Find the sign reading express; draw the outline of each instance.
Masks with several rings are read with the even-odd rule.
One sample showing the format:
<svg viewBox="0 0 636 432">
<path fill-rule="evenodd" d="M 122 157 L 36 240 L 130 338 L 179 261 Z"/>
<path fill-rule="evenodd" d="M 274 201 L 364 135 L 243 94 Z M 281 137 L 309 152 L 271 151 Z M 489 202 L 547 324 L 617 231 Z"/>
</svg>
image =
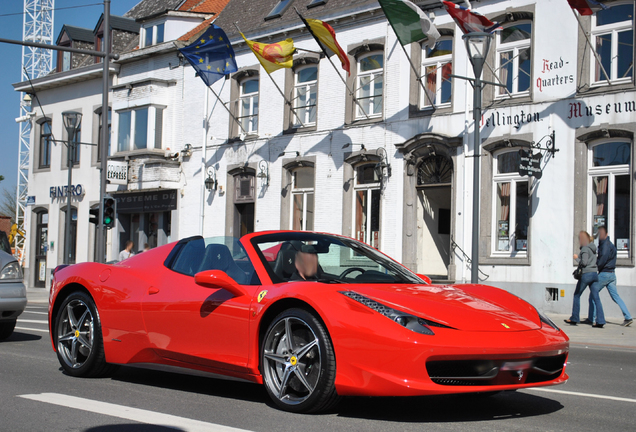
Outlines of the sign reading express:
<svg viewBox="0 0 636 432">
<path fill-rule="evenodd" d="M 107 181 L 112 184 L 127 185 L 128 181 L 128 163 L 125 161 L 108 161 L 107 168 Z"/>
</svg>

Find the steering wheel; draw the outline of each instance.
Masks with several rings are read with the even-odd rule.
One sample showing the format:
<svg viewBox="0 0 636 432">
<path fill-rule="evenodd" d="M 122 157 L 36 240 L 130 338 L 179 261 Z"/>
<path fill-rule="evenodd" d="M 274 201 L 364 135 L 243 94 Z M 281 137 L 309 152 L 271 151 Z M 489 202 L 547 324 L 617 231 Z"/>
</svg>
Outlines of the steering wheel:
<svg viewBox="0 0 636 432">
<path fill-rule="evenodd" d="M 353 268 L 349 268 L 343 271 L 339 277 L 339 279 L 343 279 L 344 278 L 351 273 L 355 271 L 357 271 L 361 273 L 365 273 L 366 270 L 362 268 L 356 267 L 351 267 Z"/>
</svg>

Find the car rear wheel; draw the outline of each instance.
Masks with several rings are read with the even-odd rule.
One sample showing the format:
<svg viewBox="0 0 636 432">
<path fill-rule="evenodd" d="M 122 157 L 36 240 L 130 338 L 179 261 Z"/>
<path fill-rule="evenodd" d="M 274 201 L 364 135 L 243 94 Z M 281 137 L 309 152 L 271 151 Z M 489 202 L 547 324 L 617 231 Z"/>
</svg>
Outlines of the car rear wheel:
<svg viewBox="0 0 636 432">
<path fill-rule="evenodd" d="M 66 298 L 59 309 L 55 323 L 54 335 L 58 359 L 62 367 L 67 374 L 78 377 L 93 377 L 106 375 L 113 371 L 113 366 L 106 363 L 102 339 L 101 325 L 98 312 L 94 302 L 90 296 L 83 292 L 74 292 Z"/>
<path fill-rule="evenodd" d="M 324 325 L 315 315 L 302 309 L 295 308 L 284 311 L 275 318 L 269 326 L 262 341 L 260 362 L 267 392 L 275 404 L 283 410 L 294 412 L 310 412 L 323 411 L 335 405 L 339 399 L 335 387 L 336 363 L 332 342 Z"/>
<path fill-rule="evenodd" d="M 16 320 L 12 320 L 14 321 L 6 321 L 0 322 L 0 341 L 9 338 L 13 332 L 16 325 Z"/>
</svg>

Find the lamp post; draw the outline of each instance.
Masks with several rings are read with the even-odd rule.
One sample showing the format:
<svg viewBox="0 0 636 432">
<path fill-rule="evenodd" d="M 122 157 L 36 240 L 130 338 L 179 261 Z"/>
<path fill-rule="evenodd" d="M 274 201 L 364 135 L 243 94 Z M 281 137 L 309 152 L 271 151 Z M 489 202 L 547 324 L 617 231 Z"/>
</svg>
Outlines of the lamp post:
<svg viewBox="0 0 636 432">
<path fill-rule="evenodd" d="M 67 206 L 65 224 L 64 262 L 64 264 L 70 264 L 70 231 L 72 215 L 71 201 L 72 197 L 72 174 L 73 162 L 76 145 L 76 133 L 80 126 L 82 118 L 82 114 L 79 112 L 72 111 L 62 112 L 64 126 L 67 132 L 68 137 L 67 152 L 68 183 L 66 192 L 67 200 Z"/>
<path fill-rule="evenodd" d="M 473 109 L 474 129 L 474 149 L 473 153 L 474 161 L 473 184 L 473 215 L 472 238 L 471 267 L 471 283 L 478 283 L 479 253 L 479 231 L 480 203 L 480 164 L 481 148 L 479 124 L 481 120 L 482 100 L 482 83 L 481 76 L 483 68 L 491 43 L 491 37 L 490 33 L 474 32 L 463 36 L 470 61 L 473 67 L 474 75 Z"/>
</svg>

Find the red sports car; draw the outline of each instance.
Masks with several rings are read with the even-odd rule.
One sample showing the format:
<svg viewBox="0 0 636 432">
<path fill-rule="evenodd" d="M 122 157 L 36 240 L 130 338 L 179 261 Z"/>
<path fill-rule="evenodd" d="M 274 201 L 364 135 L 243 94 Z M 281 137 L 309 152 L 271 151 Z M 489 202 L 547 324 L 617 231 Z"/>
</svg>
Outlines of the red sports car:
<svg viewBox="0 0 636 432">
<path fill-rule="evenodd" d="M 139 254 L 117 264 L 84 263 L 56 269 L 50 297 L 49 320 L 53 347 L 66 374 L 83 377 L 104 375 L 120 364 L 208 374 L 264 384 L 275 405 L 288 411 L 307 412 L 328 409 L 343 395 L 402 396 L 460 393 L 485 393 L 565 383 L 568 377 L 565 371 L 569 347 L 568 338 L 553 322 L 523 300 L 500 289 L 481 285 L 434 286 L 426 276 L 418 275 L 369 246 L 352 239 L 336 235 L 305 232 L 276 231 L 255 233 L 237 239 L 192 237 Z"/>
</svg>

